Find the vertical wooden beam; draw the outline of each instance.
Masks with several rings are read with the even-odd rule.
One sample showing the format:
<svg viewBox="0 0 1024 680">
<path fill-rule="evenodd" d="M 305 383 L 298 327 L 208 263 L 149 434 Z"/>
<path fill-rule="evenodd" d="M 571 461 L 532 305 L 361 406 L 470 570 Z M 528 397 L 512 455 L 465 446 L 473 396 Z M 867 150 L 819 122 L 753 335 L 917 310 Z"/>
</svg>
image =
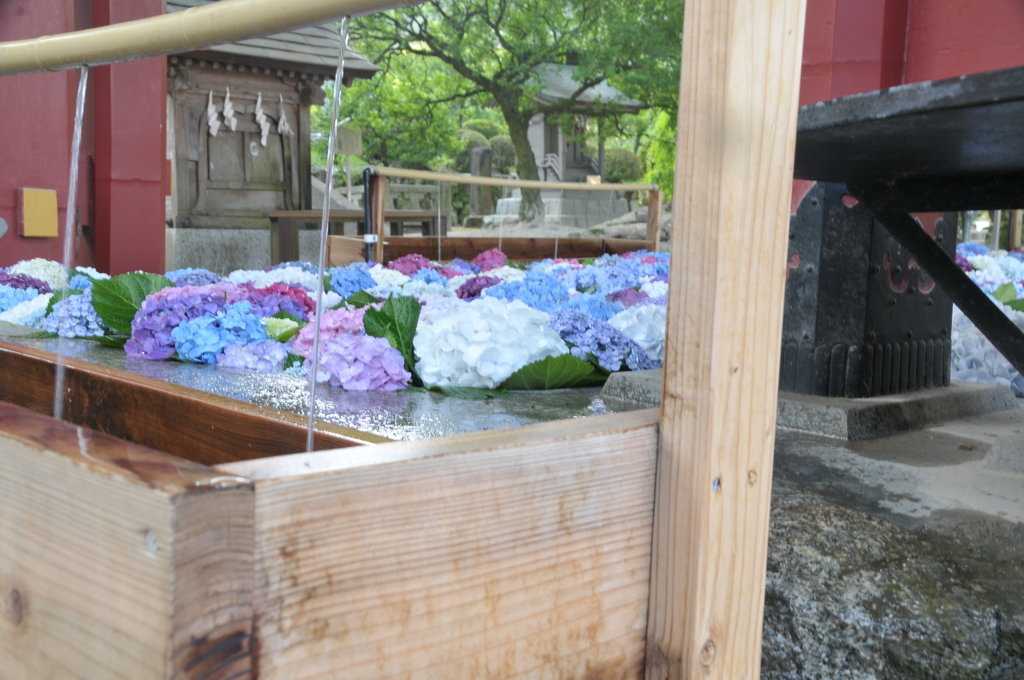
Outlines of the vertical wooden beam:
<svg viewBox="0 0 1024 680">
<path fill-rule="evenodd" d="M 1022 210 L 1013 210 L 1010 212 L 1009 237 L 1009 250 L 1020 248 L 1021 244 L 1021 226 Z"/>
<path fill-rule="evenodd" d="M 715 678 L 732 680 L 759 677 L 769 510 L 785 271 L 805 0 L 691 0 L 686 2 L 677 147 L 671 276 L 657 484 L 646 674 L 649 679 Z"/>
<path fill-rule="evenodd" d="M 652 251 L 659 251 L 659 246 L 661 229 L 662 209 L 661 193 L 659 189 L 653 189 L 649 191 L 646 242 L 654 244 L 646 246 Z"/>
<path fill-rule="evenodd" d="M 377 234 L 377 240 L 373 250 L 373 259 L 377 262 L 383 264 L 385 231 L 385 215 L 386 197 L 388 181 L 386 177 L 379 175 L 372 175 L 370 184 L 372 205 L 372 233 Z"/>
</svg>

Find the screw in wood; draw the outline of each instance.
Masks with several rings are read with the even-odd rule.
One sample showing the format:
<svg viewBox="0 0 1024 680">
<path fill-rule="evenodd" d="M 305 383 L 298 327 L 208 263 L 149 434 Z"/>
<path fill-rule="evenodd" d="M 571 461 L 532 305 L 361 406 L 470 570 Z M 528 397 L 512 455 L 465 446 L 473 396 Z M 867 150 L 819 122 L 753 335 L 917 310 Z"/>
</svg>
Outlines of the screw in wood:
<svg viewBox="0 0 1024 680">
<path fill-rule="evenodd" d="M 704 644 L 700 652 L 700 662 L 702 666 L 709 667 L 713 664 L 716 654 L 716 646 L 712 639 L 708 639 Z"/>
<path fill-rule="evenodd" d="M 720 478 L 716 477 L 713 481 L 712 487 L 714 492 L 719 493 L 717 492 L 721 492 L 721 483 Z"/>
<path fill-rule="evenodd" d="M 754 485 L 757 481 L 758 477 L 756 470 L 752 469 L 748 471 L 748 481 L 750 485 Z"/>
<path fill-rule="evenodd" d="M 156 533 L 152 530 L 148 530 L 145 535 L 145 543 L 147 548 L 150 553 L 155 553 L 159 550 L 159 545 Z"/>
<path fill-rule="evenodd" d="M 15 588 L 10 591 L 8 599 L 8 616 L 15 626 L 21 625 L 24 613 L 24 606 L 22 596 L 19 589 Z"/>
</svg>

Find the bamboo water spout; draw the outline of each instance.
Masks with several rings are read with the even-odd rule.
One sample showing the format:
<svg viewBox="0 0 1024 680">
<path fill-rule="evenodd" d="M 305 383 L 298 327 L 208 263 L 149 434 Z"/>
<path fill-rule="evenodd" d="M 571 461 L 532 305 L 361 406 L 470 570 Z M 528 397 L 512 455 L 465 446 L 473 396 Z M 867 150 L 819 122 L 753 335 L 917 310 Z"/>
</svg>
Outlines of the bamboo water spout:
<svg viewBox="0 0 1024 680">
<path fill-rule="evenodd" d="M 227 43 L 323 23 L 346 15 L 357 16 L 397 7 L 420 5 L 424 0 L 305 0 L 301 2 L 283 2 L 279 0 L 223 0 L 218 2 L 173 13 L 133 21 L 33 39 L 0 43 L 0 75 L 8 75 L 70 69 L 85 65 L 93 66 L 200 49 L 216 44 Z"/>
</svg>

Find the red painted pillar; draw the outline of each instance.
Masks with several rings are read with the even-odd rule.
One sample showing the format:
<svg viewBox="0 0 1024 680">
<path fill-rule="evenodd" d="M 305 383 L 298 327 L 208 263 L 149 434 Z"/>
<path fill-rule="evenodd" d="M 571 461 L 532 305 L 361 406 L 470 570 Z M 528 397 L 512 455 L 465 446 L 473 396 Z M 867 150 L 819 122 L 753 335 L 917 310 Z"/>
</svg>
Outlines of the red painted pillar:
<svg viewBox="0 0 1024 680">
<path fill-rule="evenodd" d="M 95 90 L 95 159 L 96 267 L 113 275 L 138 270 L 163 273 L 164 269 L 165 231 L 165 208 L 163 178 L 165 153 L 166 95 L 166 61 L 163 56 L 97 68 L 92 73 Z M 97 27 L 162 14 L 162 0 L 93 0 L 93 22 Z"/>
</svg>

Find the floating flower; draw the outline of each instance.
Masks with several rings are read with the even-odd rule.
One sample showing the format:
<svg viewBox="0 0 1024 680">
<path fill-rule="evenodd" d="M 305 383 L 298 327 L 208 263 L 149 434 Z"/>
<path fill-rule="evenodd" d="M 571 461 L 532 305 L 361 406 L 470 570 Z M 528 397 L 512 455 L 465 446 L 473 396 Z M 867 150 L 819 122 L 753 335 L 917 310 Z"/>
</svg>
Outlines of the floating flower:
<svg viewBox="0 0 1024 680">
<path fill-rule="evenodd" d="M 477 276 L 466 280 L 461 284 L 456 292 L 457 297 L 463 299 L 470 300 L 478 298 L 485 289 L 500 283 L 501 279 L 491 276 Z"/>
<path fill-rule="evenodd" d="M 325 311 L 320 328 L 320 341 L 322 346 L 328 340 L 340 334 L 359 334 L 364 333 L 363 320 L 366 308 L 352 309 L 341 309 Z M 315 325 L 315 315 L 306 326 L 299 330 L 292 340 L 292 352 L 301 356 L 308 357 L 312 350 Z"/>
<path fill-rule="evenodd" d="M 43 331 L 43 321 L 45 317 L 45 312 L 53 293 L 47 293 L 33 297 L 14 306 L 4 312 L 0 313 L 0 321 L 39 328 Z"/>
<path fill-rule="evenodd" d="M 519 300 L 536 309 L 547 312 L 552 312 L 559 308 L 561 303 L 569 298 L 569 291 L 559 280 L 551 276 L 538 272 L 529 272 L 522 281 L 506 281 L 486 289 L 483 294 L 486 297 L 493 297 L 508 300 Z"/>
<path fill-rule="evenodd" d="M 102 320 L 96 312 L 92 304 L 92 288 L 87 288 L 82 294 L 72 295 L 59 301 L 55 304 L 51 313 L 44 321 L 43 327 L 47 332 L 54 333 L 66 338 L 103 336 L 109 328 Z"/>
<path fill-rule="evenodd" d="M 255 370 L 263 372 L 277 372 L 282 370 L 288 353 L 287 346 L 282 343 L 271 340 L 266 340 L 250 344 L 228 343 L 216 358 L 217 365 L 229 368 Z"/>
<path fill-rule="evenodd" d="M 53 291 L 47 282 L 25 274 L 10 274 L 3 270 L 0 270 L 0 285 L 5 285 L 12 288 L 23 289 L 34 288 L 41 294 L 49 293 Z"/>
<path fill-rule="evenodd" d="M 329 271 L 331 288 L 343 298 L 348 298 L 360 291 L 375 287 L 376 281 L 369 275 L 366 263 L 354 263 L 348 266 L 335 268 Z"/>
<path fill-rule="evenodd" d="M 327 340 L 322 346 L 316 379 L 350 391 L 392 391 L 404 389 L 411 379 L 411 374 L 405 369 L 403 356 L 384 339 L 363 335 L 341 334 Z"/>
<path fill-rule="evenodd" d="M 473 259 L 473 265 L 478 266 L 481 273 L 506 266 L 507 262 L 507 256 L 500 250 L 496 248 L 482 252 Z"/>
<path fill-rule="evenodd" d="M 618 302 L 625 308 L 631 307 L 639 303 L 650 295 L 642 290 L 638 290 L 631 288 L 627 288 L 607 296 L 608 302 Z"/>
<path fill-rule="evenodd" d="M 653 361 L 639 345 L 625 336 L 622 332 L 605 322 L 585 316 L 576 310 L 563 310 L 552 315 L 551 326 L 570 347 L 570 352 L 578 358 L 586 360 L 592 355 L 603 369 L 614 372 L 627 368 L 631 370 L 640 370 L 660 367 L 660 363 Z"/>
<path fill-rule="evenodd" d="M 175 351 L 175 344 L 170 332 L 183 321 L 200 317 L 208 314 L 215 315 L 228 305 L 245 299 L 248 291 L 227 281 L 203 286 L 168 287 L 147 296 L 133 319 L 131 336 L 125 346 L 127 354 L 132 357 L 159 360 L 168 359 Z"/>
<path fill-rule="evenodd" d="M 300 286 L 293 286 L 281 283 L 275 283 L 266 287 L 256 288 L 249 284 L 241 286 L 247 291 L 246 299 L 252 304 L 254 312 L 260 316 L 272 316 L 282 311 L 304 321 L 315 309 L 315 303 L 307 293 L 306 289 Z"/>
<path fill-rule="evenodd" d="M 523 366 L 547 357 L 565 354 L 568 348 L 548 326 L 550 316 L 518 301 L 508 302 L 493 298 L 483 297 L 458 307 L 452 314 L 436 318 L 429 324 L 421 325 L 414 339 L 414 349 L 417 357 L 416 370 L 426 385 L 459 386 L 495 388 Z"/>
<path fill-rule="evenodd" d="M 625 336 L 638 344 L 652 360 L 661 363 L 664 358 L 664 350 L 666 323 L 666 308 L 658 305 L 640 305 L 627 308 L 608 320 L 609 325 L 621 331 Z"/>
<path fill-rule="evenodd" d="M 4 284 L 0 284 L 0 312 L 5 312 L 18 305 L 39 295 L 39 291 L 34 288 L 15 288 Z"/>
<path fill-rule="evenodd" d="M 429 259 L 417 253 L 412 253 L 396 259 L 388 264 L 386 268 L 400 272 L 405 275 L 411 277 L 417 273 L 424 269 L 430 270 L 432 264 Z"/>
<path fill-rule="evenodd" d="M 248 344 L 268 340 L 263 325 L 253 312 L 250 302 L 245 301 L 227 305 L 224 310 L 212 315 L 206 315 L 190 320 L 183 321 L 170 332 L 176 351 L 180 359 L 198 363 L 217 364 L 217 355 L 222 352 L 229 343 Z"/>
<path fill-rule="evenodd" d="M 34 259 L 21 261 L 7 269 L 7 274 L 23 274 L 44 281 L 50 286 L 51 290 L 62 289 L 68 283 L 68 272 L 63 266 L 56 262 L 40 258 Z"/>
<path fill-rule="evenodd" d="M 201 268 L 185 268 L 168 272 L 165 276 L 177 286 L 182 287 L 188 285 L 196 286 L 201 285 L 206 285 L 222 281 L 222 277 L 211 271 Z"/>
<path fill-rule="evenodd" d="M 589 317 L 606 321 L 623 309 L 623 304 L 617 301 L 608 301 L 597 295 L 584 293 L 569 297 L 559 305 L 559 309 L 575 309 Z"/>
</svg>

